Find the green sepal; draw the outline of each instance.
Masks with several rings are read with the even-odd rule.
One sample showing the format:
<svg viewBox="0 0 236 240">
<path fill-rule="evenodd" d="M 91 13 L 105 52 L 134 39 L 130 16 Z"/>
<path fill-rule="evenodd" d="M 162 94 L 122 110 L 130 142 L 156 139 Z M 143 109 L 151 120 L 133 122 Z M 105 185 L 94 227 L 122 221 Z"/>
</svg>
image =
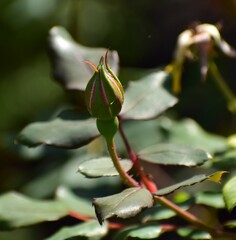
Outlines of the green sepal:
<svg viewBox="0 0 236 240">
<path fill-rule="evenodd" d="M 119 121 L 117 117 L 114 118 L 109 120 L 105 120 L 97 119 L 97 128 L 100 133 L 107 139 L 112 139 L 116 133 L 119 126 Z"/>
</svg>

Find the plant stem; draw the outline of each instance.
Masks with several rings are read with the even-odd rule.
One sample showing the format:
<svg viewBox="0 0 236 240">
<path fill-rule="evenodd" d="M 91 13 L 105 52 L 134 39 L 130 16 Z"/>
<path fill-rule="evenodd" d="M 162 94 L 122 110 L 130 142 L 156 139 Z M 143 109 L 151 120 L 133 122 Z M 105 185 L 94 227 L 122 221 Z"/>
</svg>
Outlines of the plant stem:
<svg viewBox="0 0 236 240">
<path fill-rule="evenodd" d="M 166 198 L 164 197 L 154 196 L 154 199 L 158 202 L 167 207 L 170 209 L 171 209 L 184 219 L 189 222 L 196 226 L 204 230 L 212 232 L 211 231 L 214 229 L 208 226 L 200 220 L 197 217 L 186 211 L 181 209 L 181 208 Z"/>
<path fill-rule="evenodd" d="M 183 210 L 178 206 L 164 197 L 154 196 L 154 199 L 161 204 L 167 207 L 177 213 L 177 214 L 188 222 L 201 229 L 208 232 L 214 237 L 232 237 L 234 240 L 236 236 L 236 234 L 234 233 L 226 232 L 220 229 L 213 228 L 209 226 L 192 214 L 184 210 Z"/>
<path fill-rule="evenodd" d="M 120 163 L 119 158 L 117 154 L 115 145 L 114 140 L 114 138 L 111 139 L 107 138 L 106 140 L 109 153 L 115 167 L 119 174 L 121 178 L 124 183 L 131 187 L 140 187 L 139 183 L 134 180 L 130 175 L 128 175 L 126 171 L 125 171 Z"/>
<path fill-rule="evenodd" d="M 83 215 L 74 211 L 70 211 L 68 215 L 74 218 L 78 219 L 82 221 L 86 221 L 84 222 L 92 220 L 94 218 L 84 215 Z"/>
<path fill-rule="evenodd" d="M 209 71 L 212 75 L 217 85 L 221 91 L 223 95 L 226 99 L 228 103 L 228 107 L 229 109 L 232 113 L 236 113 L 236 98 L 233 93 L 229 87 L 226 83 L 224 79 L 218 69 L 217 65 L 212 61 L 210 61 L 209 64 Z"/>
<path fill-rule="evenodd" d="M 222 236 L 235 237 L 235 234 L 222 231 L 223 230 L 213 228 L 209 226 L 195 216 L 189 212 L 182 209 L 174 203 L 164 197 L 160 197 L 153 194 L 155 200 L 161 204 L 172 210 L 179 216 L 198 228 L 204 230 L 208 232 L 213 236 Z M 150 192 L 154 193 L 154 188 L 150 187 L 152 182 L 147 178 L 145 173 L 141 167 L 137 156 L 132 149 L 125 134 L 121 125 L 121 121 L 120 119 L 119 130 L 119 131 L 126 147 L 128 153 L 130 157 L 134 164 L 135 169 L 137 170 L 140 175 L 141 178 L 147 188 Z"/>
<path fill-rule="evenodd" d="M 70 216 L 77 219 L 85 222 L 90 221 L 94 219 L 96 219 L 91 217 L 86 216 L 74 211 L 70 211 L 69 213 L 69 217 Z M 118 223 L 112 222 L 108 222 L 109 228 L 112 229 L 120 229 L 125 227 L 125 225 Z"/>
<path fill-rule="evenodd" d="M 144 184 L 149 191 L 153 193 L 157 191 L 157 187 L 155 183 L 149 179 L 144 171 L 140 165 L 139 161 L 137 156 L 132 149 L 124 132 L 121 124 L 121 120 L 119 118 L 120 122 L 119 127 L 119 131 L 125 145 L 130 158 L 132 161 L 136 170 L 138 173 Z"/>
</svg>

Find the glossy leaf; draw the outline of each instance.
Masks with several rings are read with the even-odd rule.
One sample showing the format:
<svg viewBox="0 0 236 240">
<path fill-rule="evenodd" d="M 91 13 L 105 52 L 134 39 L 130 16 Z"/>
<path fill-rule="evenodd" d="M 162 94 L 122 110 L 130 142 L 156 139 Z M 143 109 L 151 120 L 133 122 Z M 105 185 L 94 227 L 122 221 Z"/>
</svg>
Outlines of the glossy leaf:
<svg viewBox="0 0 236 240">
<path fill-rule="evenodd" d="M 233 209 L 236 205 L 236 176 L 233 177 L 227 181 L 223 188 L 223 194 L 226 205 L 226 206 L 230 212 L 231 211 L 233 210 Z"/>
<path fill-rule="evenodd" d="M 172 95 L 166 88 L 165 85 L 170 81 L 168 72 L 160 71 L 159 72 L 153 73 L 146 76 L 137 81 L 131 82 L 125 92 L 125 99 L 124 104 L 122 108 L 121 114 L 120 114 L 123 119 L 129 119 L 144 120 L 154 118 L 161 114 L 163 112 L 177 103 L 177 98 Z"/>
<path fill-rule="evenodd" d="M 22 227 L 46 221 L 54 221 L 59 219 L 67 215 L 68 210 L 61 202 L 57 201 L 35 200 L 18 193 L 14 192 L 10 192 L 0 196 L 0 229 L 11 229 L 19 227 Z"/>
<path fill-rule="evenodd" d="M 45 240 L 62 240 L 69 239 L 75 237 L 79 240 L 80 239 L 85 239 L 98 240 L 100 239 L 107 234 L 108 230 L 108 228 L 107 224 L 99 225 L 99 223 L 95 220 L 91 220 L 91 221 L 83 223 L 73 226 L 69 227 L 65 227 L 61 229 L 53 235 Z"/>
<path fill-rule="evenodd" d="M 211 157 L 210 154 L 202 150 L 193 148 L 193 147 L 185 145 L 180 144 L 164 143 L 165 144 L 160 143 L 160 144 L 153 145 L 142 150 L 138 153 L 138 155 L 142 160 L 158 164 L 169 165 L 179 165 L 192 167 L 193 166 L 201 165 Z"/>
<path fill-rule="evenodd" d="M 221 179 L 217 178 L 213 177 L 216 176 L 222 176 L 223 173 L 226 173 L 222 171 L 223 172 L 216 172 L 210 175 L 200 174 L 202 175 L 197 175 L 193 177 L 178 183 L 165 188 L 163 188 L 157 191 L 155 194 L 159 196 L 163 196 L 172 193 L 177 190 L 183 187 L 191 186 L 202 182 L 206 180 L 209 180 L 214 182 L 220 182 Z M 217 179 L 217 181 L 215 180 Z"/>
<path fill-rule="evenodd" d="M 108 157 L 101 157 L 103 158 L 99 158 L 85 161 L 80 164 L 79 167 L 78 171 L 87 177 L 92 178 L 100 177 L 105 176 L 118 176 L 119 174 L 113 164 L 112 160 Z M 132 167 L 133 166 L 132 161 L 131 161 L 127 159 L 123 159 L 125 160 L 121 160 L 120 163 L 125 171 L 128 172 Z"/>
<path fill-rule="evenodd" d="M 84 91 L 88 82 L 92 75 L 94 71 L 90 67 L 85 61 L 89 61 L 96 65 L 97 65 L 101 57 L 105 55 L 106 49 L 102 48 L 92 48 L 81 45 L 75 42 L 68 32 L 62 27 L 53 27 L 49 33 L 49 43 L 50 55 L 52 66 L 52 70 L 54 78 L 67 90 L 80 90 Z M 110 51 L 108 61 L 113 71 L 117 74 L 118 71 L 119 59 L 118 55 L 116 51 Z"/>
<path fill-rule="evenodd" d="M 62 186 L 57 189 L 56 194 L 57 200 L 63 203 L 64 206 L 67 207 L 68 211 L 73 212 L 80 213 L 78 214 L 84 215 L 90 217 L 95 217 L 94 209 L 93 209 L 91 201 L 89 201 L 76 195 L 68 189 Z"/>
<path fill-rule="evenodd" d="M 50 121 L 44 122 L 39 122 L 33 123 L 27 126 L 22 130 L 17 138 L 17 142 L 28 146 L 33 147 L 40 145 L 48 145 L 56 147 L 65 148 L 69 148 L 71 149 L 80 147 L 87 144 L 99 135 L 96 125 L 96 123 L 94 119 L 78 115 L 78 119 L 66 119 L 60 116 Z"/>
<path fill-rule="evenodd" d="M 128 188 L 120 193 L 113 195 L 101 198 L 95 198 L 93 202 L 98 220 L 102 224 L 103 221 L 111 217 L 128 218 L 132 217 L 136 215 L 144 208 L 148 208 L 152 206 L 153 204 L 153 198 L 151 193 L 145 189 L 137 188 Z"/>
<path fill-rule="evenodd" d="M 159 225 L 154 223 L 150 223 L 148 224 L 144 224 L 136 227 L 132 227 L 126 228 L 120 231 L 114 236 L 113 240 L 130 239 L 157 239 L 163 232 L 162 227 Z"/>
</svg>

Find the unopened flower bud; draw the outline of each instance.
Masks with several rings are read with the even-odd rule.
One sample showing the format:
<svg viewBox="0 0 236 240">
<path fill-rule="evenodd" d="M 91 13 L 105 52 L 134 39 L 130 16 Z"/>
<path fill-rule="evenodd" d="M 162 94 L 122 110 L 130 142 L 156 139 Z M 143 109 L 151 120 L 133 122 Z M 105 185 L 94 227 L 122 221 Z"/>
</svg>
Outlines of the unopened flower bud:
<svg viewBox="0 0 236 240">
<path fill-rule="evenodd" d="M 120 82 L 108 65 L 107 60 L 107 53 L 105 59 L 105 65 L 103 57 L 101 59 L 97 67 L 93 66 L 95 71 L 92 77 L 88 83 L 85 91 L 87 108 L 92 116 L 98 119 L 105 120 L 114 119 L 118 115 L 121 110 L 124 99 L 124 95 L 123 88 Z"/>
</svg>

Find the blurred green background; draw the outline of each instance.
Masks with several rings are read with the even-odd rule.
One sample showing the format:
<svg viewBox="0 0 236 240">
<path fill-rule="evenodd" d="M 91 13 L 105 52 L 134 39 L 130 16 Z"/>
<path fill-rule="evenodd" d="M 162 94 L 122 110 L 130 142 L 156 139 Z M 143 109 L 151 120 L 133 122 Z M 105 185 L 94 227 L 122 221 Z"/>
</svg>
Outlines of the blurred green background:
<svg viewBox="0 0 236 240">
<path fill-rule="evenodd" d="M 193 1 L 185 0 L 51 0 L 0 0 L 0 127 L 0 193 L 14 189 L 18 190 L 34 176 L 32 170 L 38 166 L 38 161 L 27 161 L 20 147 L 14 144 L 14 139 L 19 131 L 30 122 L 48 118 L 55 108 L 69 99 L 62 89 L 50 77 L 50 66 L 47 54 L 47 38 L 49 29 L 53 26 L 60 25 L 68 29 L 74 38 L 82 44 L 89 46 L 103 47 L 117 50 L 119 54 L 121 67 L 152 68 L 166 65 L 171 62 L 178 34 L 195 21 L 211 23 L 221 23 L 223 27 L 221 32 L 224 39 L 236 48 L 236 4 L 234 0 L 197 0 Z M 234 133 L 236 129 L 234 116 L 228 112 L 225 101 L 211 79 L 205 83 L 200 82 L 200 77 L 197 70 L 198 65 L 186 63 L 183 83 L 183 92 L 180 96 L 180 104 L 175 109 L 179 117 L 190 117 L 195 119 L 207 130 L 227 135 Z M 227 82 L 236 94 L 235 78 L 236 60 L 228 59 L 223 56 L 219 55 L 220 69 Z M 13 239 L 11 233 L 0 233 L 0 239 Z M 19 230 L 23 240 L 27 238 L 28 230 Z M 34 156 L 35 152 L 27 152 L 29 159 Z"/>
</svg>

